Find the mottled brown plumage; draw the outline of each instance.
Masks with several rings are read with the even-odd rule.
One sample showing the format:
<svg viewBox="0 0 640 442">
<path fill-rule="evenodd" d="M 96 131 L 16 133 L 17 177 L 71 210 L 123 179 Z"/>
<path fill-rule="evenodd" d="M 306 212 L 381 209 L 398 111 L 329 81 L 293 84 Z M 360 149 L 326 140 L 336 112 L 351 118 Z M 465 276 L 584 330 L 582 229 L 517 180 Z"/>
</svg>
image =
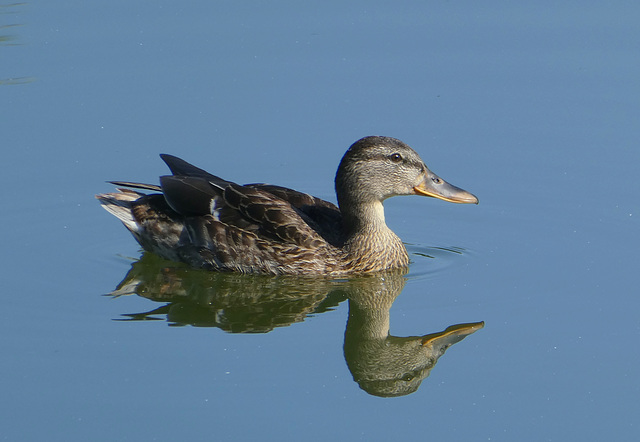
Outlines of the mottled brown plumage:
<svg viewBox="0 0 640 442">
<path fill-rule="evenodd" d="M 336 192 L 340 209 L 331 203 L 291 189 L 267 184 L 239 185 L 210 174 L 176 157 L 161 155 L 174 175 L 160 177 L 161 186 L 114 181 L 120 192 L 97 195 L 104 208 L 120 219 L 144 248 L 167 259 L 185 262 L 194 267 L 220 271 L 233 271 L 245 273 L 339 275 L 372 272 L 407 266 L 409 262 L 407 251 L 399 238 L 386 226 L 382 203 L 386 198 L 397 195 L 423 195 L 461 203 L 478 203 L 474 196 L 443 181 L 428 169 L 415 151 L 399 140 L 386 137 L 365 137 L 352 145 L 342 159 L 336 177 Z M 146 194 L 134 189 L 161 192 Z"/>
</svg>

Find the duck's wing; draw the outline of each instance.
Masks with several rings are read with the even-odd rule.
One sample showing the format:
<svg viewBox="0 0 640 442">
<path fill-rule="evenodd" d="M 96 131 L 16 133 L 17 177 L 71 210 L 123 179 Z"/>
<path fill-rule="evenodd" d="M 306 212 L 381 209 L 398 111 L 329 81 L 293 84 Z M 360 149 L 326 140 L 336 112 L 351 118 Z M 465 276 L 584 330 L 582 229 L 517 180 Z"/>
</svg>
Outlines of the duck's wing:
<svg viewBox="0 0 640 442">
<path fill-rule="evenodd" d="M 296 209 L 310 226 L 331 244 L 338 246 L 342 240 L 341 236 L 342 228 L 342 217 L 339 208 L 334 204 L 325 200 L 291 189 L 284 187 L 267 184 L 249 184 L 248 187 L 253 187 L 270 193 L 287 202 Z"/>
<path fill-rule="evenodd" d="M 295 190 L 280 186 L 260 183 L 261 184 L 247 184 L 246 187 L 251 187 L 268 192 L 289 203 L 294 207 L 304 211 L 312 207 L 321 207 L 334 212 L 339 216 L 339 210 L 337 206 L 329 202 Z M 170 169 L 174 176 L 194 177 L 205 178 L 217 187 L 223 188 L 232 182 L 223 179 L 193 165 L 177 157 L 167 154 L 161 154 L 160 156 Z"/>
<path fill-rule="evenodd" d="M 330 242 L 322 234 L 330 228 L 317 226 L 319 218 L 310 216 L 307 212 L 314 212 L 304 206 L 319 204 L 328 210 L 332 210 L 328 203 L 305 194 L 276 186 L 256 185 L 243 186 L 220 178 L 194 166 L 176 157 L 165 155 L 161 156 L 176 175 L 160 177 L 161 187 L 166 200 L 170 207 L 178 213 L 187 217 L 211 215 L 214 220 L 231 228 L 250 232 L 263 239 L 304 247 L 318 247 L 319 243 Z"/>
</svg>

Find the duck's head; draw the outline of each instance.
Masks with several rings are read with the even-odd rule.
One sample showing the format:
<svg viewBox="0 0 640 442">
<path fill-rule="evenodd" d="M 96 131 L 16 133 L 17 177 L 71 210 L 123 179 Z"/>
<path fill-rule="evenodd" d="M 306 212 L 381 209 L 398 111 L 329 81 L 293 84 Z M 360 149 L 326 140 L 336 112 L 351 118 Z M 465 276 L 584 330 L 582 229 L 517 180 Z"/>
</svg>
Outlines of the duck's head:
<svg viewBox="0 0 640 442">
<path fill-rule="evenodd" d="M 348 150 L 342 159 L 337 172 L 335 182 L 338 202 L 343 212 L 350 208 L 380 202 L 390 197 L 400 195 L 419 195 L 432 197 L 455 203 L 478 203 L 478 199 L 470 193 L 448 183 L 429 170 L 418 154 L 402 141 L 390 137 L 370 136 L 356 141 Z"/>
</svg>

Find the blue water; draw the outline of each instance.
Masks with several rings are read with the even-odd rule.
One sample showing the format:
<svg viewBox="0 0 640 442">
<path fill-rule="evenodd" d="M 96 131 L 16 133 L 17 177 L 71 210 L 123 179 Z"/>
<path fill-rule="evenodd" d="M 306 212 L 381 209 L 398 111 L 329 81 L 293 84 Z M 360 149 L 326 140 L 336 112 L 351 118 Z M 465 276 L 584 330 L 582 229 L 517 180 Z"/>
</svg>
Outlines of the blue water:
<svg viewBox="0 0 640 442">
<path fill-rule="evenodd" d="M 219 2 L 63 1 L 0 3 L 0 76 L 2 152 L 1 199 L 3 309 L 0 418 L 3 440 L 404 440 L 638 440 L 639 303 L 637 294 L 640 204 L 637 182 L 640 99 L 640 7 L 632 2 L 468 2 Z M 100 208 L 92 195 L 112 189 L 107 180 L 155 182 L 166 170 L 157 153 L 172 153 L 233 181 L 278 183 L 333 201 L 333 178 L 339 159 L 353 140 L 375 134 L 397 137 L 411 145 L 437 175 L 479 196 L 480 205 L 456 205 L 425 198 L 394 198 L 385 203 L 387 223 L 407 243 L 413 262 L 407 275 L 363 290 L 392 290 L 384 306 L 371 306 L 355 296 L 361 282 L 304 283 L 266 288 L 254 280 L 221 280 L 159 262 L 137 263 L 141 249 L 119 222 Z M 347 324 L 350 308 L 364 318 L 389 318 L 388 348 L 457 324 L 483 322 L 485 326 L 448 349 L 414 393 L 383 399 L 360 387 L 345 358 L 345 334 L 359 333 L 358 323 Z M 112 295 L 133 265 L 142 268 L 147 279 L 127 294 Z M 207 292 L 208 286 L 230 288 L 225 299 Z"/>
</svg>

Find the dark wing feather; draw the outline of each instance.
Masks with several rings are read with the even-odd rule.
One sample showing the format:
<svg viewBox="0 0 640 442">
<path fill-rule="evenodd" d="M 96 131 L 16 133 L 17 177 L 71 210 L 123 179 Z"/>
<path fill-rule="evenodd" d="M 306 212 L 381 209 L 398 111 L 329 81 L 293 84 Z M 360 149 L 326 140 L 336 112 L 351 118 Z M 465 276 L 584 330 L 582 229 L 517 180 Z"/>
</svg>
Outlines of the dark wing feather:
<svg viewBox="0 0 640 442">
<path fill-rule="evenodd" d="M 224 201 L 230 207 L 236 210 L 244 219 L 249 221 L 257 227 L 256 234 L 263 238 L 271 238 L 281 243 L 288 243 L 303 247 L 312 248 L 317 247 L 325 241 L 308 223 L 290 203 L 269 192 L 254 187 L 237 185 L 233 183 L 224 189 Z"/>
<path fill-rule="evenodd" d="M 212 214 L 212 201 L 220 197 L 222 190 L 218 187 L 214 186 L 206 179 L 195 177 L 170 175 L 160 177 L 160 181 L 163 193 L 167 202 L 173 210 L 185 216 L 200 216 Z"/>
<path fill-rule="evenodd" d="M 170 169 L 173 175 L 198 177 L 212 179 L 215 181 L 219 180 L 224 181 L 224 180 L 179 158 L 168 154 L 160 154 L 160 156 Z"/>
<path fill-rule="evenodd" d="M 170 169 L 174 176 L 201 178 L 205 179 L 210 182 L 213 186 L 216 186 L 222 189 L 233 182 L 231 182 L 223 179 L 193 165 L 177 157 L 166 154 L 160 154 L 161 157 Z"/>
<path fill-rule="evenodd" d="M 117 186 L 146 190 L 157 191 L 162 191 L 161 187 L 157 185 L 140 183 L 129 182 L 121 181 L 110 181 L 108 182 Z"/>
<path fill-rule="evenodd" d="M 341 236 L 342 228 L 342 219 L 340 211 L 338 207 L 332 203 L 295 190 L 284 187 L 266 184 L 249 184 L 247 186 L 268 192 L 287 202 L 297 209 L 300 214 L 311 227 L 328 242 L 333 245 L 338 246 L 343 242 Z"/>
</svg>

